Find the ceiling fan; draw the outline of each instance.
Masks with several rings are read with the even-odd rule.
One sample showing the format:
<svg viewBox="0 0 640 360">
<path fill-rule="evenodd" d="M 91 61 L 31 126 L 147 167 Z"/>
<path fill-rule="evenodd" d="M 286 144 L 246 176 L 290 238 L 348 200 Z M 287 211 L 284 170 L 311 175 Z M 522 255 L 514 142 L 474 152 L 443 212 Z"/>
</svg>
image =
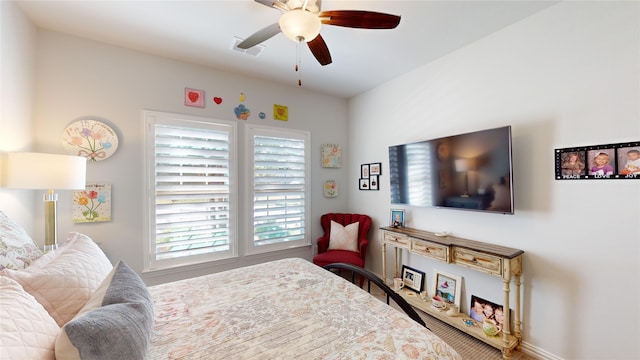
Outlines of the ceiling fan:
<svg viewBox="0 0 640 360">
<path fill-rule="evenodd" d="M 281 32 L 290 39 L 298 43 L 306 42 L 311 52 L 322 66 L 332 63 L 331 55 L 327 46 L 320 33 L 322 24 L 365 29 L 393 29 L 400 23 L 400 16 L 377 12 L 357 10 L 342 10 L 320 11 L 321 0 L 254 0 L 260 4 L 280 10 L 282 14 L 278 22 L 261 29 L 247 38 L 236 46 L 242 49 L 248 49 L 267 40 Z"/>
</svg>

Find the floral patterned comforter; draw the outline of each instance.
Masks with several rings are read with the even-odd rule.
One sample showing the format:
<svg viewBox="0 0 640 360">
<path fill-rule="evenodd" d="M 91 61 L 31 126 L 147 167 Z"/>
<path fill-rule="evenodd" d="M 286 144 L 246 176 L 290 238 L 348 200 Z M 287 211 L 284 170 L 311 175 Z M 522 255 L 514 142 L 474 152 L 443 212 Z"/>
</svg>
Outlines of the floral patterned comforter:
<svg viewBox="0 0 640 360">
<path fill-rule="evenodd" d="M 462 359 L 459 355 L 441 339 L 412 320 L 407 316 L 345 280 L 305 260 L 293 258 L 271 262 L 155 286 L 149 288 L 155 303 L 156 320 L 148 359 L 350 359 Z"/>
</svg>

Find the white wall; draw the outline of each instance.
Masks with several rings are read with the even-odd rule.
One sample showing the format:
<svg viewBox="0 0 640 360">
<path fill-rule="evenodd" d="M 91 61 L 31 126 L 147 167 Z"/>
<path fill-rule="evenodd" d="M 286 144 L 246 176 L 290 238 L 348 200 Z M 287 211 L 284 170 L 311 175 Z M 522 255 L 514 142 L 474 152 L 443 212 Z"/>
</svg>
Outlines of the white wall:
<svg viewBox="0 0 640 360">
<path fill-rule="evenodd" d="M 92 237 L 104 250 L 112 262 L 122 259 L 139 272 L 142 268 L 143 201 L 142 194 L 142 133 L 141 110 L 148 109 L 239 121 L 239 139 L 240 159 L 244 160 L 243 144 L 245 123 L 256 123 L 270 126 L 311 131 L 312 189 L 311 240 L 321 235 L 319 217 L 323 212 L 346 211 L 348 198 L 344 193 L 336 198 L 324 198 L 322 190 L 324 180 L 335 179 L 341 187 L 347 185 L 347 169 L 326 169 L 320 167 L 320 146 L 324 143 L 335 143 L 343 146 L 343 161 L 347 161 L 349 154 L 346 131 L 347 100 L 313 93 L 293 85 L 288 87 L 179 62 L 52 32 L 39 30 L 37 36 L 37 58 L 35 68 L 35 100 L 33 108 L 33 142 L 38 152 L 65 153 L 62 143 L 63 131 L 68 124 L 81 119 L 95 119 L 103 121 L 113 128 L 119 136 L 119 146 L 114 155 L 107 160 L 88 164 L 87 182 L 102 182 L 112 184 L 112 221 L 92 224 L 73 224 L 71 220 L 71 191 L 60 191 L 58 206 L 59 237 L 63 240 L 70 231 L 79 231 Z M 195 269 L 177 274 L 159 276 L 143 275 L 149 284 L 173 280 L 287 256 L 297 256 L 310 259 L 314 248 L 308 247 L 293 251 L 253 257 L 242 261 Z M 205 109 L 184 106 L 183 92 L 185 87 L 205 90 L 207 101 Z M 252 115 L 248 121 L 235 120 L 233 109 L 240 104 L 240 93 L 246 94 L 244 103 L 251 111 Z M 34 237 L 37 241 L 43 237 L 41 203 L 36 200 L 32 207 L 36 213 Z M 275 121 L 272 117 L 274 103 L 288 106 L 289 122 Z M 239 214 L 239 229 L 246 236 L 246 206 L 242 202 Z M 223 97 L 223 102 L 219 105 L 212 103 L 213 96 Z M 241 164 L 239 174 L 243 188 L 245 176 Z M 257 117 L 260 111 L 268 115 L 263 121 Z M 6 136 L 11 137 L 14 132 L 10 127 Z M 16 63 L 13 68 L 21 69 Z"/>
<path fill-rule="evenodd" d="M 433 231 L 449 231 L 457 236 L 524 249 L 523 327 L 525 348 L 544 357 L 561 357 L 567 359 L 640 359 L 640 280 L 640 180 L 554 181 L 554 148 L 640 140 L 640 2 L 565 2 L 515 24 L 471 45 L 351 100 L 349 110 L 349 129 L 351 184 L 349 199 L 350 209 L 371 214 L 380 226 L 388 226 L 390 205 L 388 176 L 382 176 L 380 192 L 357 191 L 359 164 L 382 161 L 384 174 L 388 174 L 387 146 L 396 144 L 506 125 L 513 125 L 514 179 L 516 214 L 511 216 L 442 209 L 406 207 L 408 226 Z M 471 294 L 502 304 L 501 279 L 413 256 L 405 256 L 403 262 L 427 272 L 429 289 L 434 268 L 463 276 L 463 304 L 466 312 Z M 381 272 L 380 236 L 376 233 L 367 261 L 367 268 Z"/>
<path fill-rule="evenodd" d="M 32 151 L 32 113 L 34 98 L 34 88 L 35 74 L 34 70 L 35 56 L 36 29 L 22 13 L 13 2 L 0 1 L 0 59 L 0 210 L 15 221 L 19 222 L 32 237 L 35 221 L 33 215 L 36 197 L 39 201 L 39 206 L 43 208 L 41 196 L 36 196 L 33 191 L 10 190 L 2 188 L 3 181 L 2 160 L 6 152 L 15 151 Z"/>
</svg>

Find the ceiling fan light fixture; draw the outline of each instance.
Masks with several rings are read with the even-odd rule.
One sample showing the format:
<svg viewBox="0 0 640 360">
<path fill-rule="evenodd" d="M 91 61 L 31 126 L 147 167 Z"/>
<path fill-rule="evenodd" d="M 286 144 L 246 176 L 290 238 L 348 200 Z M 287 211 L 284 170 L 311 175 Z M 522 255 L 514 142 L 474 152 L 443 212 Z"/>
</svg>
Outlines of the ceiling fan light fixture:
<svg viewBox="0 0 640 360">
<path fill-rule="evenodd" d="M 303 41 L 308 42 L 316 38 L 320 32 L 321 26 L 322 25 L 319 17 L 307 11 L 299 9 L 294 9 L 282 14 L 279 21 L 279 25 L 282 32 L 290 39 L 295 42 Z"/>
</svg>

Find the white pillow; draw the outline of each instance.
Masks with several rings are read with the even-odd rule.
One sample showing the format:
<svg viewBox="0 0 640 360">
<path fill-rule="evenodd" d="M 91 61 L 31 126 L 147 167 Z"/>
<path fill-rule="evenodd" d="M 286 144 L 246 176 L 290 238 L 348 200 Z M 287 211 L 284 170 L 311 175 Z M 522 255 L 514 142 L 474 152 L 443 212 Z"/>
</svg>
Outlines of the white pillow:
<svg viewBox="0 0 640 360">
<path fill-rule="evenodd" d="M 55 321 L 40 304 L 15 281 L 6 277 L 0 276 L 0 323 L 1 327 L 0 336 L 0 359 L 7 360 L 38 359 L 55 360 L 54 347 L 57 336 L 60 332 L 60 328 Z"/>
<path fill-rule="evenodd" d="M 43 253 L 24 229 L 10 219 L 0 210 L 0 270 L 7 268 L 12 269 L 23 269 L 27 267 L 33 262 L 42 256 Z"/>
<path fill-rule="evenodd" d="M 345 250 L 357 252 L 358 250 L 358 240 L 359 222 L 357 222 L 344 226 L 332 220 L 331 222 L 330 229 L 329 250 Z"/>
<path fill-rule="evenodd" d="M 76 315 L 110 272 L 113 267 L 104 253 L 88 236 L 73 232 L 63 246 L 42 256 L 29 267 L 23 270 L 12 270 L 6 269 L 0 272 L 0 276 L 7 276 L 19 282 L 25 290 L 36 298 L 56 321 L 58 325 L 62 326 Z"/>
</svg>

